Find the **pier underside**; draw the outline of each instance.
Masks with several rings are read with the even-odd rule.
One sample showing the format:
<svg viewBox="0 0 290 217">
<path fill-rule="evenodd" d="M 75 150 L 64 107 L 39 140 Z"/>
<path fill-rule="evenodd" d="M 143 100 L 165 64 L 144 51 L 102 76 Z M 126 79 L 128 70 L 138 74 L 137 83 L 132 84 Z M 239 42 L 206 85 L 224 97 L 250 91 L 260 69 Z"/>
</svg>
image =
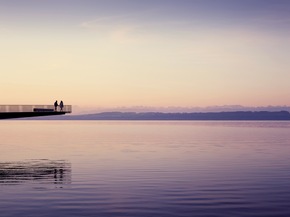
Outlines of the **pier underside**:
<svg viewBox="0 0 290 217">
<path fill-rule="evenodd" d="M 6 112 L 4 113 L 0 113 L 0 119 L 6 119 L 23 118 L 31 117 L 46 116 L 59 115 L 63 115 L 67 113 L 65 112 Z"/>
</svg>

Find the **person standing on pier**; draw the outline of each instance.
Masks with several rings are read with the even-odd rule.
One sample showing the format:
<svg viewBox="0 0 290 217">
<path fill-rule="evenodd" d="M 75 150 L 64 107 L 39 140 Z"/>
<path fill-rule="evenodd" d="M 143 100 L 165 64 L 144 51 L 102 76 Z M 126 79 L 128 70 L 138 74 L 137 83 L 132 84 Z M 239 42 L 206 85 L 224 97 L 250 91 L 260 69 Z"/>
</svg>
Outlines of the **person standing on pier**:
<svg viewBox="0 0 290 217">
<path fill-rule="evenodd" d="M 58 104 L 57 99 L 54 104 L 55 110 L 56 112 L 57 110 Z"/>
<path fill-rule="evenodd" d="M 64 106 L 63 101 L 61 101 L 59 107 L 60 105 L 60 111 L 62 111 Z"/>
</svg>

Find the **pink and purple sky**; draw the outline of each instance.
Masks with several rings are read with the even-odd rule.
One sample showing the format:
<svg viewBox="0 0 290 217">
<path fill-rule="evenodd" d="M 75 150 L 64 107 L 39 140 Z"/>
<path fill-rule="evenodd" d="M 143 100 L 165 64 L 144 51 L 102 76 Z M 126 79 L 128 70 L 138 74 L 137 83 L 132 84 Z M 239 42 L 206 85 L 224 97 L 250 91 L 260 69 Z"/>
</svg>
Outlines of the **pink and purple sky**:
<svg viewBox="0 0 290 217">
<path fill-rule="evenodd" d="M 2 77 L 0 85 L 0 96 L 1 104 L 51 104 L 57 99 L 81 108 L 91 109 L 102 108 L 146 106 L 153 107 L 203 107 L 215 105 L 273 106 L 286 105 L 290 106 L 290 1 L 284 0 L 123 0 L 0 0 L 0 70 Z"/>
</svg>

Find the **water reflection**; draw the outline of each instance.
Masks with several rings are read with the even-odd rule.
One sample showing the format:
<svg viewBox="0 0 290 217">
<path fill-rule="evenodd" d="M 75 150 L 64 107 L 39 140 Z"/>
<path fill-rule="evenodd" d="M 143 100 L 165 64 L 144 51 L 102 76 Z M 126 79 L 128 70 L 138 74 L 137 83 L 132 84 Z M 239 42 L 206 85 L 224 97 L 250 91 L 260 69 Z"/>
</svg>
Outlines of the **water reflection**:
<svg viewBox="0 0 290 217">
<path fill-rule="evenodd" d="M 31 160 L 12 162 L 0 162 L 0 184 L 20 184 L 26 182 L 39 182 L 49 184 L 51 183 L 56 184 L 67 184 L 71 182 L 71 165 L 69 162 L 62 160 L 55 160 L 41 159 L 39 160 Z"/>
</svg>

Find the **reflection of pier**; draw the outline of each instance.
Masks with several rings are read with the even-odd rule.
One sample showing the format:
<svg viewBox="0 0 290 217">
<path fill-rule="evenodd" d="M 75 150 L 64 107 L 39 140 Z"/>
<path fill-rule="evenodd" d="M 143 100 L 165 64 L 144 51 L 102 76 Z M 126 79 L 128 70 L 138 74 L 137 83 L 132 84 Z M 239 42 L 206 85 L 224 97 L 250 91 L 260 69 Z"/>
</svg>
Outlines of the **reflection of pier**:
<svg viewBox="0 0 290 217">
<path fill-rule="evenodd" d="M 0 119 L 21 118 L 27 117 L 46 116 L 57 115 L 61 115 L 72 112 L 72 106 L 70 105 L 66 105 L 65 104 L 61 111 L 59 107 L 58 108 L 55 112 L 55 109 L 53 105 L 0 105 Z"/>
<path fill-rule="evenodd" d="M 71 181 L 71 166 L 68 162 L 61 160 L 57 161 L 47 160 L 27 160 L 29 161 L 9 162 L 0 162 L 0 184 L 14 184 L 21 183 L 29 181 L 34 181 L 36 182 L 50 184 L 48 183 L 59 184 L 69 184 Z"/>
</svg>

